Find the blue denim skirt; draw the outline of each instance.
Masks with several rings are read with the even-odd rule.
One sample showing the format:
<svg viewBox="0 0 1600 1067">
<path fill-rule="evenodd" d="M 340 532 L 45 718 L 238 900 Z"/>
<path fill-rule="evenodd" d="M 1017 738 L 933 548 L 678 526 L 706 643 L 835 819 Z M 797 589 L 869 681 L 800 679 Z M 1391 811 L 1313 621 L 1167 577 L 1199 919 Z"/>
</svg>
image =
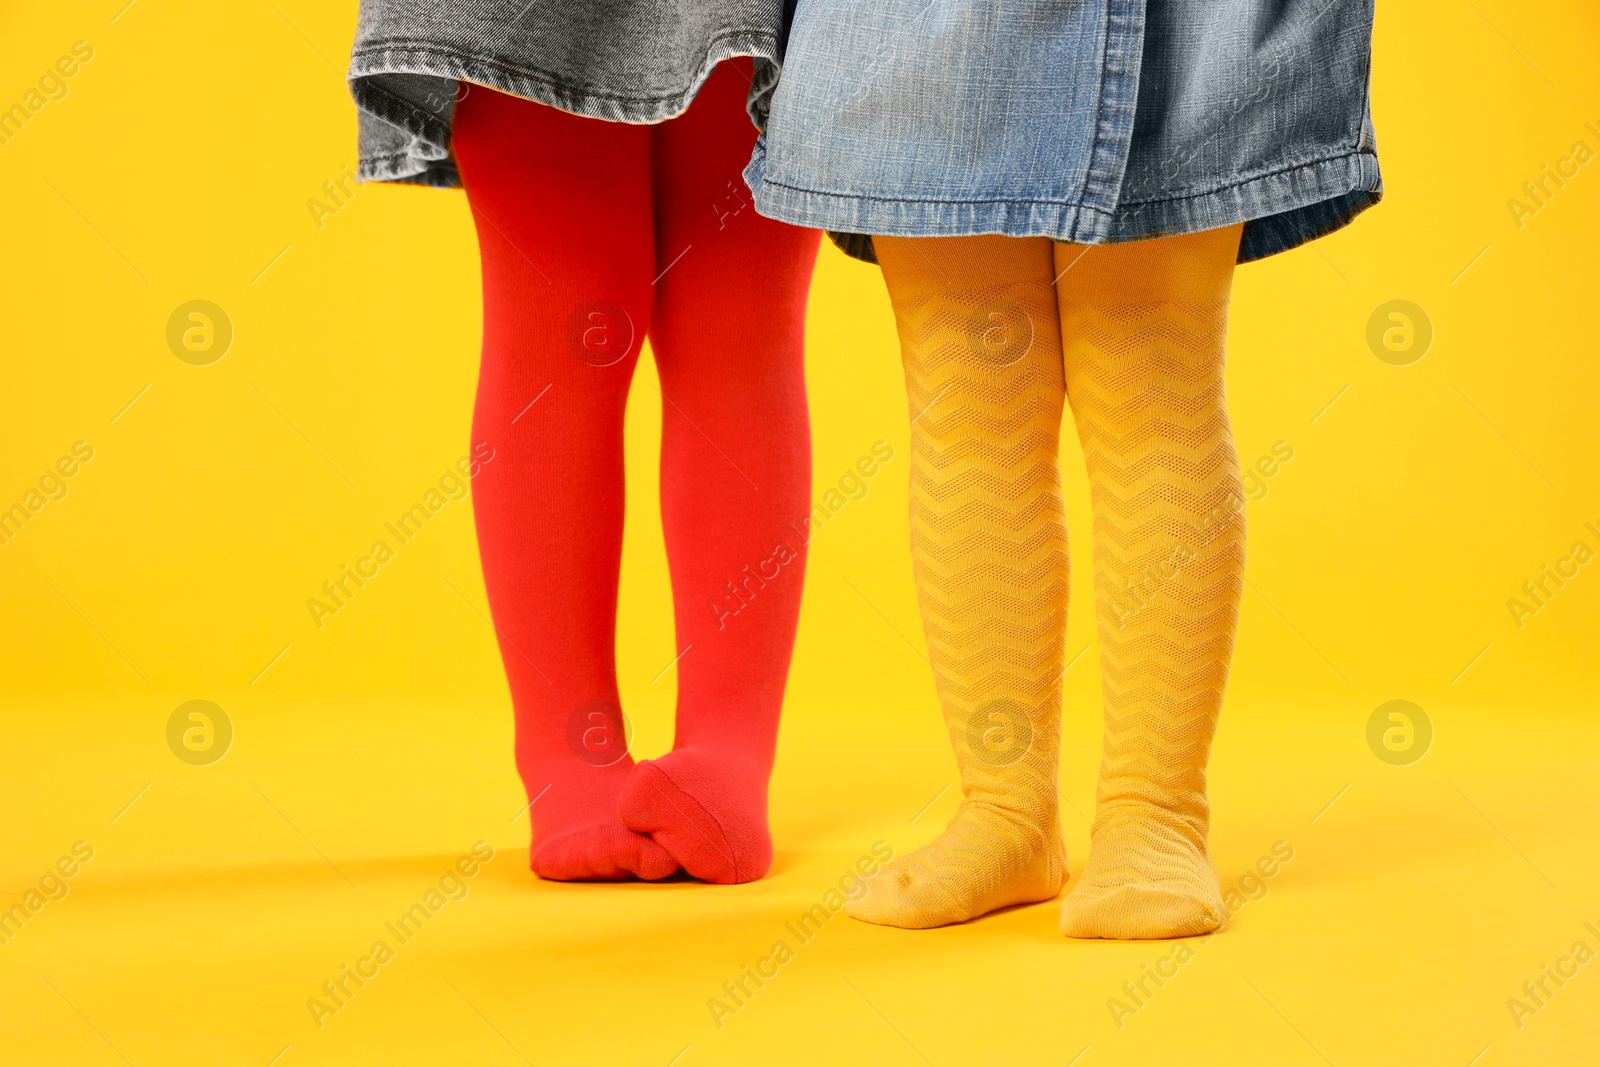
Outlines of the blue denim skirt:
<svg viewBox="0 0 1600 1067">
<path fill-rule="evenodd" d="M 783 221 L 830 230 L 846 252 L 870 260 L 870 235 L 933 236 L 996 233 L 1090 244 L 1138 240 L 1245 223 L 1240 262 L 1269 256 L 1338 229 L 1380 198 L 1382 189 L 1368 101 L 1373 0 L 799 0 L 767 123 L 745 175 L 758 211 Z"/>
</svg>

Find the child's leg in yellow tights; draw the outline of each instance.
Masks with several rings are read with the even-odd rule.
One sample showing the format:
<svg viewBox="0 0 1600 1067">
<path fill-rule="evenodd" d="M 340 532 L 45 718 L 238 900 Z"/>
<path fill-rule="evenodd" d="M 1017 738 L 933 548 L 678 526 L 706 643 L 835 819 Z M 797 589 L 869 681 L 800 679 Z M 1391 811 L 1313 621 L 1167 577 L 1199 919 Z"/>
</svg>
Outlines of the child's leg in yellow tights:
<svg viewBox="0 0 1600 1067">
<path fill-rule="evenodd" d="M 911 536 L 913 564 L 935 681 L 961 777 L 963 801 L 944 835 L 890 864 L 870 880 L 867 894 L 848 908 L 854 918 L 901 927 L 928 927 L 963 921 L 1007 905 L 1051 899 L 1068 875 L 1057 806 L 1060 686 L 1068 575 L 1057 457 L 1064 389 L 1051 241 L 981 236 L 931 239 L 877 238 L 876 245 L 895 310 L 902 345 L 911 421 Z"/>
<path fill-rule="evenodd" d="M 1234 227 L 1197 234 L 1088 249 L 1057 246 L 1058 293 L 1068 394 L 1087 462 L 1094 516 L 1094 558 L 1104 703 L 1104 750 L 1089 860 L 1062 909 L 1061 929 L 1072 937 L 1157 938 L 1188 936 L 1214 930 L 1223 918 L 1216 874 L 1207 847 L 1209 819 L 1205 771 L 1231 658 L 1243 574 L 1245 539 L 1239 471 L 1224 401 L 1223 375 L 1227 306 L 1241 229 Z"/>
</svg>

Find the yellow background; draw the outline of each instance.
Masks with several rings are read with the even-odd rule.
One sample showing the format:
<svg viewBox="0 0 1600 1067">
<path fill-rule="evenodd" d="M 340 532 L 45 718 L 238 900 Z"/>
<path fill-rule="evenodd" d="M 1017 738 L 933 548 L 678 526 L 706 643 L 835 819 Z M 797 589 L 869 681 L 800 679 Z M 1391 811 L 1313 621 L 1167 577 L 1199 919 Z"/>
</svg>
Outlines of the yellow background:
<svg viewBox="0 0 1600 1067">
<path fill-rule="evenodd" d="M 455 502 L 320 631 L 304 603 L 465 453 L 480 327 L 475 239 L 459 192 L 367 186 L 319 227 L 306 203 L 353 164 L 355 120 L 342 77 L 356 6 L 293 1 L 10 4 L 0 16 L 0 107 L 16 102 L 80 39 L 95 54 L 0 152 L 4 207 L 0 507 L 18 501 L 77 440 L 95 457 L 0 553 L 5 756 L 0 781 L 0 908 L 11 906 L 77 840 L 96 855 L 0 954 L 1 1059 L 26 1064 L 670 1063 L 1445 1064 L 1593 1063 L 1600 1015 L 1600 964 L 1589 964 L 1519 1030 L 1505 1003 L 1581 938 L 1600 950 L 1600 864 L 1595 855 L 1600 563 L 1590 563 L 1519 630 L 1505 603 L 1581 538 L 1600 550 L 1596 426 L 1600 162 L 1589 162 L 1519 228 L 1506 202 L 1581 141 L 1600 152 L 1600 16 L 1587 2 L 1380 4 L 1372 96 L 1388 198 L 1337 236 L 1239 271 L 1230 338 L 1232 412 L 1243 463 L 1286 441 L 1295 452 L 1249 509 L 1250 558 L 1238 652 L 1213 764 L 1214 852 L 1226 886 L 1282 840 L 1296 855 L 1227 929 L 1119 1029 L 1105 1003 L 1172 946 L 1066 941 L 1049 903 L 930 933 L 881 929 L 838 917 L 719 1031 L 705 1006 L 879 839 L 905 852 L 940 830 L 957 797 L 922 645 L 905 543 L 905 416 L 890 312 L 875 270 L 824 248 L 812 296 L 808 358 L 818 495 L 882 438 L 898 456 L 815 541 L 771 800 L 778 860 L 768 880 L 740 887 L 552 884 L 530 876 L 509 710 L 476 560 L 469 504 Z M 643 757 L 670 745 L 674 650 L 655 489 L 657 394 L 638 382 L 629 414 L 629 504 L 620 649 L 622 692 Z M 1090 649 L 1066 677 L 1065 834 L 1081 867 L 1100 745 L 1085 492 L 1075 441 L 1064 456 L 1076 553 L 1069 653 Z M 480 838 L 500 851 L 481 875 L 319 1032 L 304 1004 Z M 1411 767 L 1382 764 L 1364 741 L 1368 715 L 1394 697 L 1419 703 L 1434 723 L 1433 750 Z M 221 763 L 188 767 L 165 747 L 167 716 L 196 697 L 224 707 L 237 733 Z M 217 302 L 236 330 L 225 359 L 191 367 L 166 347 L 167 317 L 191 298 Z M 1425 308 L 1436 336 L 1419 363 L 1391 367 L 1366 346 L 1368 316 L 1394 298 Z"/>
</svg>

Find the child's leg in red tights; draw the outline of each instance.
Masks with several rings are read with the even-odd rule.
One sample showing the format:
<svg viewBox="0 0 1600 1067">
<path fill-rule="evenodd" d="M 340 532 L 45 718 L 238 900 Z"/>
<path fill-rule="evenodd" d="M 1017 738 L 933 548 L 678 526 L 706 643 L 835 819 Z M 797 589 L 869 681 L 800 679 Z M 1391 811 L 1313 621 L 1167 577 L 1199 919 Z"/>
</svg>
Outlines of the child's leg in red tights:
<svg viewBox="0 0 1600 1067">
<path fill-rule="evenodd" d="M 621 825 L 616 800 L 632 767 L 621 740 L 614 646 L 624 501 L 623 420 L 629 385 L 650 314 L 655 267 L 648 128 L 602 122 L 476 87 L 457 106 L 453 142 L 478 230 L 483 271 L 484 339 L 472 441 L 492 444 L 495 457 L 477 474 L 473 496 L 485 579 L 515 709 L 517 763 L 532 805 L 531 867 L 541 877 L 568 880 L 667 876 L 679 866 L 658 843 Z"/>
<path fill-rule="evenodd" d="M 662 509 L 675 603 L 679 691 L 674 752 L 638 766 L 621 797 L 621 815 L 627 827 L 651 833 L 692 875 L 714 882 L 743 882 L 763 876 L 773 855 L 767 824 L 767 791 L 804 577 L 804 546 L 794 529 L 809 512 L 810 447 L 803 364 L 804 310 L 819 234 L 757 216 L 741 176 L 756 136 L 744 110 L 749 61 L 720 64 L 684 115 L 651 129 L 658 279 L 650 335 L 663 392 Z"/>
<path fill-rule="evenodd" d="M 802 366 L 803 307 L 818 236 L 757 217 L 739 175 L 755 137 L 742 108 L 747 80 L 727 63 L 716 71 L 686 115 L 652 128 L 597 122 L 482 89 L 474 89 L 456 110 L 454 146 L 478 227 L 484 272 L 485 346 L 473 436 L 496 447 L 474 486 L 480 550 L 516 712 L 518 765 L 533 804 L 532 868 L 546 878 L 663 877 L 682 865 L 708 881 L 742 881 L 761 876 L 771 862 L 765 797 L 803 578 L 803 546 L 786 524 L 808 512 L 809 446 Z M 677 743 L 673 753 L 643 766 L 623 790 L 633 763 L 622 749 L 613 658 L 623 502 L 622 422 L 629 381 L 647 328 L 658 360 L 664 396 L 662 500 L 681 651 Z"/>
</svg>

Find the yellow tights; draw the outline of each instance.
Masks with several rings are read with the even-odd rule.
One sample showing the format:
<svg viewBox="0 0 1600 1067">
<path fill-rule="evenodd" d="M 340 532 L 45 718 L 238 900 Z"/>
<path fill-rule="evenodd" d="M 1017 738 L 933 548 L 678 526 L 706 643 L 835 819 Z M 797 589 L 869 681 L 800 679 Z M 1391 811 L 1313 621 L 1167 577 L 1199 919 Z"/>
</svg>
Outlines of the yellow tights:
<svg viewBox="0 0 1600 1067">
<path fill-rule="evenodd" d="M 1104 752 L 1088 862 L 1062 908 L 1061 929 L 1074 937 L 1149 938 L 1188 936 L 1217 928 L 1223 913 L 1207 842 L 1205 771 L 1231 656 L 1244 563 L 1243 495 L 1222 391 L 1226 313 L 1240 229 L 1084 249 L 1035 237 L 879 238 L 875 242 L 897 316 L 912 420 L 911 533 L 913 564 L 939 698 L 960 771 L 964 799 L 943 836 L 883 868 L 849 912 L 858 919 L 910 928 L 961 922 L 1004 906 L 1053 898 L 1068 878 L 1056 800 L 1068 562 L 1058 460 L 1063 401 L 1070 402 L 1086 459 L 1094 516 L 1094 557 L 1105 720 Z"/>
</svg>

